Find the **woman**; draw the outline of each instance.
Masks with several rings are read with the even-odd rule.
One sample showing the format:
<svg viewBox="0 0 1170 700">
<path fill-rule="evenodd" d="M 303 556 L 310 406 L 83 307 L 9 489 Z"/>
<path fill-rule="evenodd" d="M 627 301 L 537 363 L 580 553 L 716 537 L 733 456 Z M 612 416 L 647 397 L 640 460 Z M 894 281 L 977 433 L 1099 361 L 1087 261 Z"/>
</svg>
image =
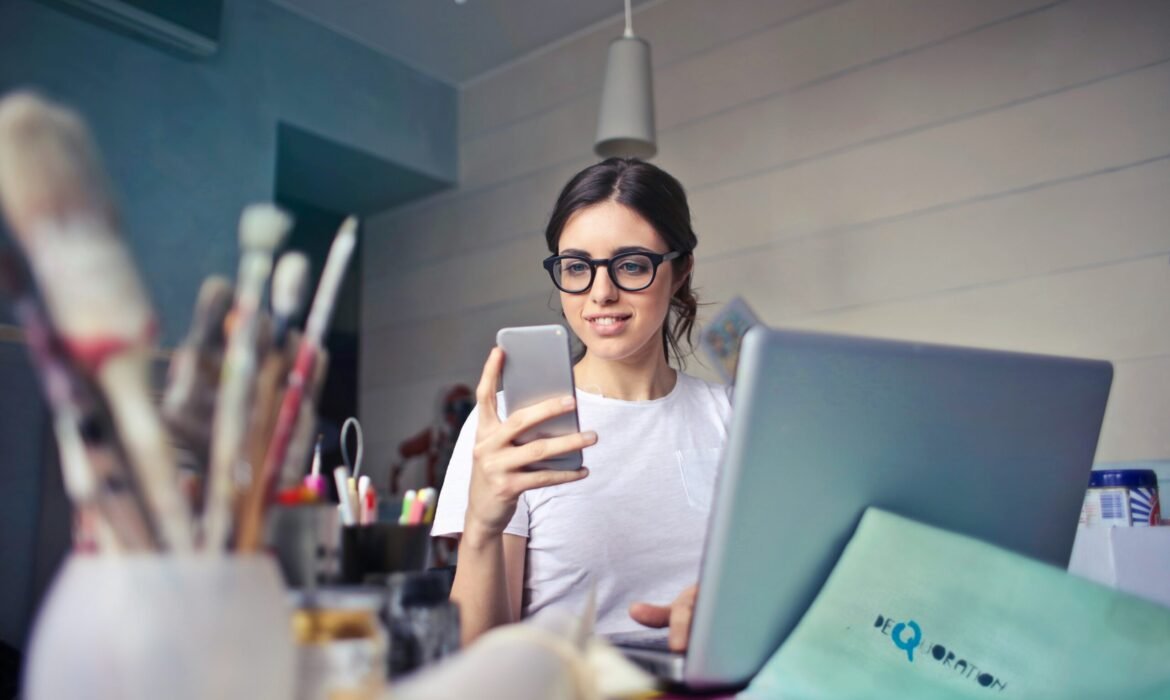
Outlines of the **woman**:
<svg viewBox="0 0 1170 700">
<path fill-rule="evenodd" d="M 545 234 L 551 255 L 544 264 L 559 292 L 564 318 L 585 348 L 573 370 L 577 396 L 551 400 L 513 413 L 506 421 L 498 416 L 496 388 L 506 358 L 498 347 L 489 354 L 477 392 L 478 406 L 461 430 L 432 527 L 435 536 L 460 536 L 457 573 L 450 598 L 460 603 L 465 644 L 491 628 L 552 605 L 580 611 L 592 586 L 597 588 L 597 633 L 629 632 L 646 626 L 669 627 L 669 646 L 685 649 L 701 550 L 719 455 L 726 438 L 730 409 L 727 388 L 689 376 L 670 366 L 671 355 L 681 364 L 681 342 L 689 346 L 697 302 L 690 285 L 696 240 L 683 187 L 670 175 L 646 162 L 614 158 L 592 166 L 574 176 L 560 194 Z M 511 441 L 525 429 L 576 405 L 582 433 L 514 446 Z M 553 456 L 583 449 L 585 467 L 575 471 L 524 470 L 541 455 Z"/>
</svg>

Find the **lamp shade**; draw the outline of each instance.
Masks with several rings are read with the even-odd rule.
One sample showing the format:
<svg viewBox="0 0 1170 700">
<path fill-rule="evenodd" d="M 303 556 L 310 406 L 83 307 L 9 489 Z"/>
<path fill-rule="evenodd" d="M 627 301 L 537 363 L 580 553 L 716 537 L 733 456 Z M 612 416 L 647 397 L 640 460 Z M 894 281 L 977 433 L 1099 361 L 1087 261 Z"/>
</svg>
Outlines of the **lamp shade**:
<svg viewBox="0 0 1170 700">
<path fill-rule="evenodd" d="M 613 41 L 609 47 L 594 152 L 604 158 L 616 156 L 635 157 L 645 159 L 652 157 L 657 152 L 650 47 L 646 41 L 634 36 L 623 36 Z"/>
</svg>

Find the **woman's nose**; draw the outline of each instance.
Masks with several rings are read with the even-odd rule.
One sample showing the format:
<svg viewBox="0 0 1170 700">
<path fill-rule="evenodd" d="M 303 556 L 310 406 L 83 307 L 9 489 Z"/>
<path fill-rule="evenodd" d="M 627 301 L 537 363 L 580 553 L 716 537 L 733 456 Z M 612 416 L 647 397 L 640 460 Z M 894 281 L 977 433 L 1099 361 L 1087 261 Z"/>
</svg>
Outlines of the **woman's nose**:
<svg viewBox="0 0 1170 700">
<path fill-rule="evenodd" d="M 608 265 L 603 266 L 598 266 L 594 281 L 590 293 L 591 298 L 595 303 L 610 302 L 615 300 L 619 291 L 610 276 Z"/>
</svg>

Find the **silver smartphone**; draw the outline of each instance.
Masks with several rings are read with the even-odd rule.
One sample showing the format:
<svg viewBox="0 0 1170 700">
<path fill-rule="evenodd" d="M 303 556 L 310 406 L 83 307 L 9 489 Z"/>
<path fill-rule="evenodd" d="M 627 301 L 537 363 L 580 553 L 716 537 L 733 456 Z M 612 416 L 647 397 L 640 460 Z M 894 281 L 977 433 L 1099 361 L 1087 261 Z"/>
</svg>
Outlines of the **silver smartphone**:
<svg viewBox="0 0 1170 700">
<path fill-rule="evenodd" d="M 506 328 L 498 331 L 496 341 L 505 354 L 502 381 L 506 415 L 515 411 L 554 397 L 575 396 L 568 331 L 560 325 L 546 325 Z M 571 434 L 579 432 L 578 416 L 575 410 L 553 417 L 528 429 L 515 440 L 515 444 L 524 444 L 533 440 Z M 529 469 L 548 469 L 575 470 L 582 466 L 582 451 L 576 451 L 530 465 Z"/>
</svg>

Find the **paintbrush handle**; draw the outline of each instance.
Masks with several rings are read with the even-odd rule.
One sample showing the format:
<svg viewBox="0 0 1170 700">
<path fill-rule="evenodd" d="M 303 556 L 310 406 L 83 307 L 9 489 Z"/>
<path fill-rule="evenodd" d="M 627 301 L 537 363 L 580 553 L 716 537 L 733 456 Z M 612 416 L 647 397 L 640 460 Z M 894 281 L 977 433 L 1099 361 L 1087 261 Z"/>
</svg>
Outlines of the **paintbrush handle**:
<svg viewBox="0 0 1170 700">
<path fill-rule="evenodd" d="M 247 452 L 250 464 L 263 466 L 265 459 L 265 455 L 272 436 L 282 396 L 282 383 L 289 370 L 289 364 L 283 351 L 274 348 L 265 357 L 257 377 L 251 426 L 249 431 Z"/>
<path fill-rule="evenodd" d="M 283 463 L 277 473 L 275 487 L 277 491 L 283 486 L 294 484 L 299 481 L 304 472 L 305 465 L 310 462 L 314 437 L 318 432 L 318 421 L 316 403 L 320 396 L 329 367 L 329 353 L 327 349 L 317 348 L 313 363 L 311 378 L 306 382 L 296 423 L 286 451 Z"/>
<path fill-rule="evenodd" d="M 302 340 L 285 390 L 265 460 L 260 482 L 266 497 L 270 496 L 275 486 L 280 469 L 284 462 L 291 439 L 295 430 L 306 388 L 312 380 L 317 351 L 316 345 Z"/>
<path fill-rule="evenodd" d="M 174 457 L 161 419 L 150 398 L 150 388 L 146 370 L 146 350 L 137 350 L 112 356 L 104 361 L 98 373 L 98 381 L 109 404 L 114 423 L 152 509 L 159 533 L 170 550 L 177 552 L 192 551 L 194 543 L 188 505 L 179 489 Z"/>
<path fill-rule="evenodd" d="M 317 346 L 322 345 L 346 269 L 355 249 L 358 221 L 353 217 L 348 217 L 343 223 L 331 246 L 305 325 L 305 338 Z"/>
<path fill-rule="evenodd" d="M 255 551 L 261 543 L 264 510 L 275 487 L 280 468 L 284 461 L 297 421 L 306 386 L 312 379 L 318 349 L 305 338 L 300 344 L 284 393 L 262 469 L 254 478 L 241 515 L 236 543 L 238 550 L 244 552 Z"/>
<path fill-rule="evenodd" d="M 259 309 L 264 283 L 271 268 L 271 257 L 246 252 L 241 265 L 241 277 L 236 302 L 236 326 L 228 343 L 221 374 L 220 389 L 214 413 L 208 486 L 203 527 L 203 547 L 210 551 L 220 551 L 227 540 L 231 522 L 231 504 L 235 489 L 235 476 L 238 463 L 244 456 L 241 452 L 248 427 L 249 411 L 248 401 L 256 371 L 256 347 Z"/>
<path fill-rule="evenodd" d="M 230 282 L 221 277 L 213 276 L 204 280 L 200 289 L 190 329 L 184 343 L 174 351 L 168 373 L 168 382 L 162 404 L 162 413 L 173 440 L 191 473 L 206 474 L 210 460 L 211 428 L 214 417 L 216 396 L 226 342 L 223 327 L 225 318 L 232 304 L 233 292 Z"/>
<path fill-rule="evenodd" d="M 14 304 L 14 314 L 24 330 L 28 352 L 42 384 L 42 388 L 53 414 L 53 429 L 58 445 L 64 484 L 71 500 L 78 511 L 88 511 L 87 518 L 104 517 L 101 530 L 110 535 L 101 542 L 103 551 L 142 551 L 156 548 L 156 541 L 144 511 L 130 489 L 125 466 L 101 432 L 93 430 L 99 420 L 90 404 L 81 397 L 82 383 L 55 343 L 47 321 L 32 297 L 21 297 Z"/>
<path fill-rule="evenodd" d="M 68 491 L 79 511 L 92 510 L 90 517 L 101 517 L 101 523 L 110 536 L 101 540 L 102 551 L 144 552 L 158 549 L 155 537 L 140 505 L 129 489 L 129 484 L 121 483 L 110 475 L 124 472 L 122 465 L 116 462 L 117 457 L 108 446 L 88 445 L 81 433 L 78 417 L 63 412 L 55 422 L 55 432 Z"/>
</svg>

